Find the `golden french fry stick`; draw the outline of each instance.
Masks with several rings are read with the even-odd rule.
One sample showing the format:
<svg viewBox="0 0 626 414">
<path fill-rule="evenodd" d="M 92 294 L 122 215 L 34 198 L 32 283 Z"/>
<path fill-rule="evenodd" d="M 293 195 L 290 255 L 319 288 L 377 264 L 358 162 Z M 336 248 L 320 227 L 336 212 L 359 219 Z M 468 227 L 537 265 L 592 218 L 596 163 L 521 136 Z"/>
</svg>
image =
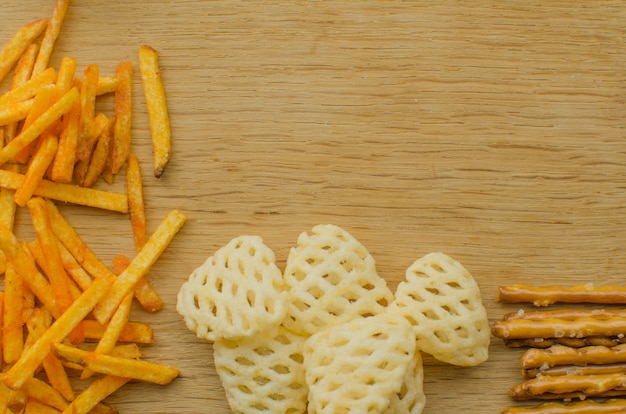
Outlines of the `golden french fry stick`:
<svg viewBox="0 0 626 414">
<path fill-rule="evenodd" d="M 35 75 L 42 72 L 47 68 L 56 41 L 59 35 L 69 4 L 69 0 L 56 0 L 54 8 L 42 40 L 41 45 L 33 71 L 34 76 Z"/>
<path fill-rule="evenodd" d="M 115 114 L 116 120 L 114 133 L 114 137 L 111 154 L 111 170 L 113 174 L 117 174 L 126 160 L 130 152 L 131 136 L 132 104 L 132 62 L 120 62 L 116 69 L 116 77 L 118 80 L 118 84 L 115 90 Z"/>
<path fill-rule="evenodd" d="M 39 47 L 38 43 L 32 43 L 25 51 L 16 64 L 12 81 L 12 89 L 16 88 L 28 81 L 31 76 L 34 63 L 36 59 Z M 18 123 L 17 122 L 5 125 L 4 132 L 4 136 L 5 142 L 9 142 L 15 137 L 18 127 Z"/>
<path fill-rule="evenodd" d="M 82 414 L 93 413 L 92 409 L 105 398 L 114 392 L 128 382 L 130 378 L 119 377 L 107 375 L 94 381 L 74 399 L 71 403 L 63 412 L 63 414 Z"/>
<path fill-rule="evenodd" d="M 150 122 L 151 133 L 153 142 L 154 160 L 154 175 L 158 178 L 162 175 L 169 161 L 171 154 L 171 128 L 165 94 L 160 72 L 158 52 L 150 46 L 142 45 L 139 51 L 139 65 Z"/>
<path fill-rule="evenodd" d="M 11 89 L 0 97 L 0 105 L 6 105 L 15 102 L 23 101 L 34 97 L 42 86 L 51 85 L 55 82 L 57 75 L 54 68 L 48 68 L 47 70 L 23 83 L 15 88 Z"/>
<path fill-rule="evenodd" d="M 5 45 L 0 52 L 0 83 L 18 60 L 22 54 L 37 37 L 44 31 L 48 24 L 48 19 L 39 19 L 27 24 L 19 29 Z"/>
<path fill-rule="evenodd" d="M 559 286 L 533 286 L 521 284 L 516 284 L 508 286 L 499 286 L 498 301 L 504 303 L 532 303 L 536 306 L 545 306 L 556 303 L 584 303 L 607 304 L 626 304 L 626 288 L 618 286 L 610 286 L 598 287 L 591 284 L 573 286 L 569 287 Z"/>
<path fill-rule="evenodd" d="M 127 322 L 120 332 L 118 339 L 119 342 L 123 342 L 143 344 L 149 344 L 153 343 L 154 335 L 152 327 L 148 324 L 137 322 Z M 92 319 L 85 319 L 83 322 L 83 328 L 86 341 L 87 340 L 95 340 L 99 341 L 103 336 L 106 329 L 106 325 L 103 325 Z"/>
<path fill-rule="evenodd" d="M 51 106 L 46 112 L 39 117 L 27 128 L 23 131 L 13 140 L 0 150 L 0 165 L 4 164 L 12 158 L 19 152 L 32 142 L 42 133 L 70 109 L 73 104 L 79 97 L 79 91 L 75 88 L 72 89 Z"/>
<path fill-rule="evenodd" d="M 139 251 L 145 243 L 146 233 L 146 223 L 145 206 L 143 192 L 143 181 L 137 156 L 132 152 L 128 158 L 128 163 L 126 173 L 127 190 L 129 205 L 129 212 L 135 245 L 136 249 Z"/>
<path fill-rule="evenodd" d="M 162 221 L 144 246 L 132 260 L 127 269 L 118 277 L 110 291 L 95 308 L 93 313 L 96 320 L 103 324 L 109 321 L 113 313 L 125 296 L 135 288 L 138 282 L 150 269 L 186 221 L 187 216 L 178 210 L 172 210 L 168 214 Z"/>
<path fill-rule="evenodd" d="M 128 199 L 126 194 L 106 191 L 90 188 L 84 188 L 69 184 L 57 183 L 43 179 L 35 189 L 33 194 L 38 196 L 63 202 L 109 210 L 124 213 L 128 213 Z M 21 185 L 24 179 L 24 175 L 0 169 L 0 187 L 4 187 L 15 190 Z"/>
<path fill-rule="evenodd" d="M 23 299 L 24 281 L 23 276 L 15 271 L 12 265 L 8 264 L 5 274 L 5 291 L 4 302 L 5 306 L 2 330 L 2 336 L 3 340 L 2 347 L 4 361 L 11 364 L 18 360 L 23 350 L 24 342 L 22 324 L 22 313 L 24 305 Z"/>
<path fill-rule="evenodd" d="M 32 158 L 21 185 L 17 189 L 14 196 L 16 204 L 20 206 L 25 206 L 32 196 L 53 160 L 55 156 L 58 146 L 58 138 L 54 135 L 49 134 L 42 138 L 41 144 L 35 153 Z"/>
<path fill-rule="evenodd" d="M 95 280 L 85 292 L 76 300 L 72 304 L 50 327 L 39 340 L 23 353 L 20 358 L 6 373 L 2 379 L 6 385 L 13 389 L 19 389 L 28 379 L 32 377 L 37 368 L 42 362 L 54 344 L 60 342 L 72 332 L 77 326 L 93 309 L 96 304 L 107 292 L 113 283 L 113 278 L 100 278 Z"/>
</svg>

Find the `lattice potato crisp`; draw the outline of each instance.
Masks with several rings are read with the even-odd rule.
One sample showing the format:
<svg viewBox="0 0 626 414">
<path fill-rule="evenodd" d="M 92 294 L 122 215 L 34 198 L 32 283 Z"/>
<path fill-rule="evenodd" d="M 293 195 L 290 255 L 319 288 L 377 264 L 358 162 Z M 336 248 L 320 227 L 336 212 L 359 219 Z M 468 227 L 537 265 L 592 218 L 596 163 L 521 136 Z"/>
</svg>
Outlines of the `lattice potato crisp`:
<svg viewBox="0 0 626 414">
<path fill-rule="evenodd" d="M 291 300 L 284 323 L 287 328 L 302 334 L 311 335 L 331 324 L 346 322 L 357 317 L 370 316 L 383 312 L 393 299 L 393 295 L 386 285 L 386 281 L 377 274 L 374 260 L 365 247 L 346 231 L 336 225 L 317 225 L 308 233 L 304 232 L 298 237 L 297 246 L 291 249 L 283 275 L 290 292 Z"/>
<path fill-rule="evenodd" d="M 485 309 L 482 302 L 480 290 L 472 276 L 461 264 L 443 253 L 430 253 L 414 262 L 406 271 L 406 280 L 399 284 L 395 293 L 396 298 L 390 307 L 391 311 L 401 314 L 412 324 L 417 340 L 417 348 L 444 362 L 461 366 L 475 366 L 485 361 L 488 357 L 488 348 L 490 341 L 490 329 Z"/>
<path fill-rule="evenodd" d="M 240 236 L 231 241 L 206 260 L 204 264 L 195 270 L 181 288 L 178 295 L 177 310 L 183 316 L 188 328 L 196 333 L 198 337 L 214 341 L 220 339 L 239 339 L 251 336 L 279 325 L 285 317 L 289 298 L 280 269 L 276 266 L 274 252 L 257 236 Z"/>
<path fill-rule="evenodd" d="M 304 363 L 306 370 L 306 381 L 309 388 L 309 403 L 308 410 L 309 414 L 364 413 L 385 413 L 393 399 L 401 395 L 403 383 L 410 364 L 415 357 L 416 345 L 410 324 L 400 315 L 382 313 L 368 318 L 358 317 L 349 321 L 331 326 L 308 338 L 304 347 Z"/>
<path fill-rule="evenodd" d="M 308 390 L 305 379 L 302 350 L 306 338 L 290 332 L 281 325 L 270 330 L 240 341 L 217 340 L 214 344 L 214 361 L 230 406 L 234 413 L 302 413 L 306 411 Z"/>
</svg>

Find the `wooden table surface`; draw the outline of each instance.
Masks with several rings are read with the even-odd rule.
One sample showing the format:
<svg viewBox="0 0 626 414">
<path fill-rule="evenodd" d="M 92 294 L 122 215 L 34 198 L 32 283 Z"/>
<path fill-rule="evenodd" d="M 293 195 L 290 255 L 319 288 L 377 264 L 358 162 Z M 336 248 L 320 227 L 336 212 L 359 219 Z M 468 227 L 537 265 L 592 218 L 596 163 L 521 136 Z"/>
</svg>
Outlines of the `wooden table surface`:
<svg viewBox="0 0 626 414">
<path fill-rule="evenodd" d="M 497 286 L 516 282 L 538 284 L 621 284 L 626 266 L 626 148 L 624 141 L 626 106 L 626 7 L 622 1 L 368 1 L 318 1 L 80 0 L 71 4 L 51 62 L 56 68 L 63 55 L 76 57 L 81 72 L 87 64 L 97 63 L 103 75 L 112 75 L 118 61 L 131 60 L 135 65 L 134 82 L 133 147 L 143 166 L 149 232 L 174 207 L 188 214 L 189 220 L 148 276 L 165 301 L 165 308 L 155 316 L 134 308 L 130 319 L 150 322 L 155 328 L 155 344 L 144 348 L 144 358 L 177 366 L 182 375 L 167 387 L 133 382 L 106 400 L 124 413 L 230 413 L 212 361 L 212 346 L 188 331 L 175 309 L 176 293 L 189 274 L 218 248 L 242 233 L 259 235 L 274 250 L 281 268 L 299 233 L 321 223 L 338 224 L 359 239 L 376 259 L 378 271 L 394 290 L 410 263 L 428 252 L 443 251 L 463 263 L 479 283 L 491 322 L 520 307 L 497 304 Z M 428 400 L 424 413 L 497 413 L 510 404 L 508 389 L 521 380 L 518 363 L 519 350 L 507 349 L 494 337 L 488 362 L 476 368 L 452 367 L 426 357 L 425 390 Z M 137 50 L 144 43 L 159 50 L 173 131 L 173 157 L 161 179 L 153 177 L 148 119 L 137 65 Z M 84 207 L 62 206 L 62 212 L 106 263 L 118 253 L 135 254 L 128 216 Z M 1 7 L 0 45 L 25 23 L 51 14 L 53 0 L 12 0 Z M 32 235 L 28 213 L 20 209 L 15 231 L 26 240 Z M 121 177 L 111 186 L 98 182 L 97 188 L 124 190 Z M 110 114 L 113 100 L 103 97 L 98 109 Z"/>
</svg>

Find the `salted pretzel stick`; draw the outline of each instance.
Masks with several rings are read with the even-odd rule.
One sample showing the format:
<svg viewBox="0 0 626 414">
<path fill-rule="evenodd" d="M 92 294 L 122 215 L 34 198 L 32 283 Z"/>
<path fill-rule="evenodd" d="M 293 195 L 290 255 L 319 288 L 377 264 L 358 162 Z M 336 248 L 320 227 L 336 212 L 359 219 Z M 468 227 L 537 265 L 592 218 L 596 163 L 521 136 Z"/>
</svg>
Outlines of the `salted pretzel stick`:
<svg viewBox="0 0 626 414">
<path fill-rule="evenodd" d="M 507 347 L 516 348 L 527 347 L 544 349 L 556 345 L 562 345 L 574 348 L 580 348 L 588 346 L 603 346 L 612 347 L 621 344 L 626 343 L 626 337 L 621 335 L 617 336 L 596 336 L 580 338 L 531 338 L 505 339 L 504 343 Z"/>
<path fill-rule="evenodd" d="M 527 380 L 522 383 L 515 386 L 510 390 L 510 397 L 515 400 L 520 401 L 532 399 L 561 399 L 587 397 L 606 397 L 622 395 L 626 395 L 626 373 L 619 374 L 591 375 L 545 376 L 541 376 Z"/>
<path fill-rule="evenodd" d="M 527 350 L 520 359 L 520 363 L 523 369 L 546 367 L 552 367 L 562 365 L 594 365 L 620 363 L 626 363 L 626 344 L 622 344 L 614 347 L 594 346 L 579 348 L 573 348 L 557 345 L 544 350 L 531 348 Z"/>
<path fill-rule="evenodd" d="M 531 319 L 535 320 L 539 319 L 550 318 L 573 319 L 581 317 L 595 317 L 599 318 L 626 317 L 626 309 L 612 309 L 608 310 L 604 309 L 581 309 L 570 308 L 566 309 L 545 310 L 527 311 L 522 310 L 505 314 L 503 320 L 518 319 Z"/>
<path fill-rule="evenodd" d="M 569 403 L 564 403 L 550 402 L 541 404 L 535 407 L 510 407 L 501 412 L 501 414 L 590 414 L 604 414 L 626 412 L 626 399 L 610 399 L 602 402 L 591 400 L 577 401 Z"/>
<path fill-rule="evenodd" d="M 586 317 L 571 319 L 547 318 L 539 320 L 523 319 L 514 319 L 503 321 L 497 321 L 493 324 L 492 333 L 496 337 L 504 339 L 539 338 L 581 338 L 591 336 L 615 336 L 622 335 L 626 330 L 626 317 L 617 317 L 608 319 L 604 318 Z"/>
<path fill-rule="evenodd" d="M 626 363 L 621 363 L 617 364 L 591 365 L 584 366 L 574 365 L 567 365 L 545 368 L 522 369 L 522 375 L 525 378 L 534 378 L 540 375 L 562 376 L 575 374 L 580 375 L 618 374 L 626 372 Z"/>
<path fill-rule="evenodd" d="M 597 287 L 591 284 L 579 285 L 570 287 L 556 286 L 546 286 L 538 287 L 521 284 L 516 284 L 508 286 L 500 286 L 499 289 L 498 301 L 505 303 L 532 303 L 536 306 L 547 306 L 558 302 L 563 303 L 584 303 L 607 304 L 626 304 L 626 288 L 622 287 L 614 286 Z"/>
</svg>

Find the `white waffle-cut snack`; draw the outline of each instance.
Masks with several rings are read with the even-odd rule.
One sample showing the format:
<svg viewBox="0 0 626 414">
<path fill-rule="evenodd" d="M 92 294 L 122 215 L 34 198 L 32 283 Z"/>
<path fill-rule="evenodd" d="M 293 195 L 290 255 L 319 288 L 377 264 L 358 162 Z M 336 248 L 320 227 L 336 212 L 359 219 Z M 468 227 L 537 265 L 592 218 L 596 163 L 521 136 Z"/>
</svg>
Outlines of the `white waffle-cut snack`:
<svg viewBox="0 0 626 414">
<path fill-rule="evenodd" d="M 265 245 L 259 236 L 244 236 L 236 238 L 218 250 L 190 275 L 189 279 L 182 285 L 178 295 L 177 310 L 183 316 L 188 328 L 196 333 L 198 337 L 213 341 L 219 339 L 238 339 L 248 337 L 279 325 L 285 317 L 289 298 L 280 269 L 276 266 L 274 252 Z"/>
<path fill-rule="evenodd" d="M 311 335 L 331 324 L 340 323 L 362 316 L 371 316 L 383 312 L 393 299 L 393 294 L 386 285 L 386 281 L 377 274 L 374 260 L 365 247 L 350 234 L 336 225 L 317 225 L 308 233 L 304 232 L 299 235 L 296 246 L 290 250 L 284 274 L 284 279 L 290 290 L 291 301 L 284 324 L 295 332 L 307 335 Z"/>
<path fill-rule="evenodd" d="M 214 361 L 231 409 L 235 413 L 261 413 L 268 414 L 279 413 L 292 414 L 306 412 L 308 387 L 306 386 L 302 350 L 306 338 L 288 331 L 282 325 L 270 330 L 240 341 L 219 340 L 214 343 Z"/>
<path fill-rule="evenodd" d="M 401 390 L 391 398 L 390 405 L 385 414 L 421 414 L 426 404 L 426 398 L 423 387 L 424 373 L 422 356 L 420 351 L 416 349 L 415 357 L 411 360 L 404 378 Z"/>
<path fill-rule="evenodd" d="M 308 414 L 367 413 L 385 413 L 392 399 L 401 392 L 404 379 L 411 360 L 415 357 L 416 343 L 409 323 L 402 316 L 386 313 L 366 318 L 358 317 L 345 323 L 333 325 L 307 339 L 304 348 L 304 363 L 306 371 L 306 382 L 309 388 Z"/>
<path fill-rule="evenodd" d="M 400 313 L 413 325 L 418 349 L 430 354 L 440 361 L 461 366 L 475 366 L 487 360 L 490 340 L 490 329 L 485 309 L 482 302 L 480 290 L 471 274 L 458 262 L 443 253 L 430 253 L 414 262 L 406 271 L 406 280 L 398 285 L 395 295 L 395 300 L 390 307 L 390 311 Z"/>
</svg>

